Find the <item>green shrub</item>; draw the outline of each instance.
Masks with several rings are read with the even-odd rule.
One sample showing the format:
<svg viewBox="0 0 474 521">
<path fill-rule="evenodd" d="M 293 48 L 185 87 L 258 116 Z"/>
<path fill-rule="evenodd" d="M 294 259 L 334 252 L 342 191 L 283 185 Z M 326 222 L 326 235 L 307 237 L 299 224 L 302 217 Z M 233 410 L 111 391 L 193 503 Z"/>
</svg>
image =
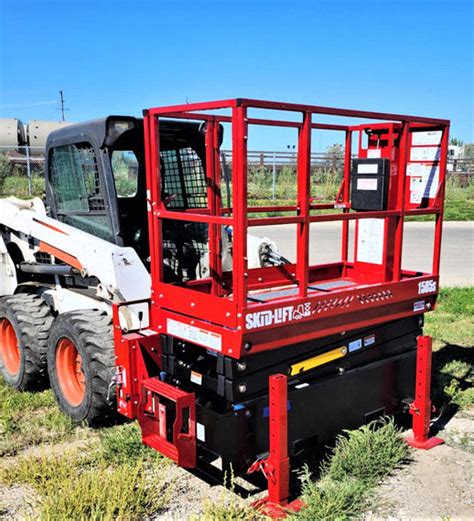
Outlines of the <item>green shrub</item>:
<svg viewBox="0 0 474 521">
<path fill-rule="evenodd" d="M 311 521 L 324 520 L 328 521 L 346 519 L 361 513 L 365 505 L 364 500 L 366 493 L 366 486 L 358 480 L 354 479 L 346 479 L 340 482 L 335 482 L 328 478 L 324 478 L 318 482 L 314 482 L 307 468 L 304 471 L 303 479 L 302 498 L 305 504 L 304 508 L 292 517 L 299 519 Z"/>
<path fill-rule="evenodd" d="M 373 422 L 356 430 L 346 431 L 337 437 L 336 444 L 331 454 L 321 467 L 321 476 L 319 481 L 314 481 L 307 467 L 304 470 L 302 477 L 303 482 L 302 497 L 305 507 L 292 517 L 297 519 L 312 520 L 333 520 L 346 519 L 357 515 L 363 512 L 369 492 L 376 483 L 389 474 L 408 457 L 408 448 L 392 420 L 386 420 Z"/>
<path fill-rule="evenodd" d="M 381 421 L 374 421 L 355 430 L 347 431 L 337 437 L 336 446 L 331 456 L 323 465 L 323 475 L 337 482 L 347 479 L 356 479 L 368 485 L 372 485 L 388 474 L 408 457 L 408 446 L 401 437 L 399 431 L 392 420 L 385 420 Z"/>
</svg>

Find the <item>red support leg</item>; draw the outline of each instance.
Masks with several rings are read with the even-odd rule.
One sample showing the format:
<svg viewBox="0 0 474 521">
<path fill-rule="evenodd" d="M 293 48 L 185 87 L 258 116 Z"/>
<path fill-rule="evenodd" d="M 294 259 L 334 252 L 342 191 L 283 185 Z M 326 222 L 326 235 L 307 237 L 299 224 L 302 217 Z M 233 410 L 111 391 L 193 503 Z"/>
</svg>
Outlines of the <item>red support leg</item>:
<svg viewBox="0 0 474 521">
<path fill-rule="evenodd" d="M 404 438 L 411 447 L 428 450 L 445 442 L 438 437 L 429 437 L 431 410 L 431 401 L 430 396 L 431 382 L 432 338 L 429 336 L 419 336 L 417 340 L 416 382 L 415 399 L 410 408 L 410 412 L 413 417 L 413 433 Z"/>
<path fill-rule="evenodd" d="M 261 469 L 268 482 L 268 496 L 254 503 L 253 506 L 271 518 L 284 518 L 288 512 L 294 512 L 300 510 L 303 504 L 298 500 L 289 503 L 289 475 L 290 471 L 288 453 L 288 419 L 287 378 L 284 374 L 270 375 L 269 382 L 269 433 L 270 437 L 269 456 L 266 460 L 258 460 L 249 468 L 248 474 Z"/>
</svg>

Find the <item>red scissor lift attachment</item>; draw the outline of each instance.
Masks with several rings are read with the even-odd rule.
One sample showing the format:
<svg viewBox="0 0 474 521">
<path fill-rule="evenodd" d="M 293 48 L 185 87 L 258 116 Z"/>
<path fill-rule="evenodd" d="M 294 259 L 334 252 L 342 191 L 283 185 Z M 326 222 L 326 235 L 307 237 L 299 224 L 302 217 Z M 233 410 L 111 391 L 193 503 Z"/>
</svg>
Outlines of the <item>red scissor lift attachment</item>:
<svg viewBox="0 0 474 521">
<path fill-rule="evenodd" d="M 243 99 L 149 109 L 144 118 L 151 256 L 152 293 L 148 333 L 179 339 L 231 359 L 243 360 L 253 355 L 328 336 L 421 314 L 435 307 L 438 290 L 444 192 L 449 122 L 428 118 Z M 159 128 L 161 119 L 200 121 L 205 134 L 207 198 L 206 208 L 179 210 L 168 207 L 161 184 Z M 292 128 L 298 133 L 296 182 L 297 196 L 294 205 L 249 207 L 247 183 L 248 179 L 247 150 L 249 130 L 257 126 Z M 177 284 L 165 283 L 163 275 L 163 243 L 162 228 L 165 221 L 203 223 L 208 226 L 209 274 L 207 278 Z M 313 132 L 338 131 L 345 134 L 344 170 L 342 182 L 335 202 L 316 203 L 311 193 L 311 152 Z M 250 227 L 296 224 L 296 262 L 279 266 L 248 269 L 247 234 Z M 428 214 L 435 216 L 432 267 L 428 272 L 404 269 L 402 265 L 403 227 L 405 217 Z M 341 261 L 320 265 L 310 265 L 310 228 L 313 224 L 342 221 Z M 220 125 L 231 127 L 232 156 L 231 209 L 223 205 L 221 195 L 221 164 L 219 148 Z M 222 227 L 232 227 L 232 271 L 222 270 Z M 427 440 L 428 428 L 425 416 L 423 422 L 414 422 L 416 440 Z M 284 504 L 288 497 L 287 485 L 278 488 L 278 494 L 272 493 L 272 501 Z M 161 396 L 171 398 L 175 388 L 164 382 L 156 392 Z M 425 410 L 429 394 L 417 397 L 418 411 Z M 327 123 L 318 120 L 329 116 L 341 117 L 343 124 Z M 355 221 L 354 252 L 350 252 L 350 224 Z M 367 197 L 373 190 L 383 195 L 379 202 Z M 365 119 L 368 123 L 348 125 L 349 118 Z M 281 119 L 262 118 L 263 112 L 277 114 Z M 287 429 L 279 420 L 271 430 Z M 145 382 L 143 386 L 149 394 L 153 385 Z M 143 418 L 148 406 L 146 399 L 141 413 Z M 261 217 L 261 213 L 271 213 L 277 217 Z M 380 168 L 385 169 L 384 178 L 378 177 Z M 192 421 L 188 435 L 194 435 Z M 378 182 L 386 184 L 381 191 Z M 355 193 L 362 198 L 356 203 Z"/>
</svg>

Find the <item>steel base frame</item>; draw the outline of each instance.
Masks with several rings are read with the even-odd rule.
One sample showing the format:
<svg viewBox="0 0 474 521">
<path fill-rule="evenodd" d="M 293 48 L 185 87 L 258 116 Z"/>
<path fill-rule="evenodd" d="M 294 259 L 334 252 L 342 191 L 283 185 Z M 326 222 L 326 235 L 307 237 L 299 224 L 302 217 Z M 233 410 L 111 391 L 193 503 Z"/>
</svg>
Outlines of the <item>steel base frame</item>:
<svg viewBox="0 0 474 521">
<path fill-rule="evenodd" d="M 420 335 L 417 340 L 416 384 L 415 399 L 409 408 L 413 418 L 413 422 L 412 433 L 406 436 L 405 440 L 408 445 L 414 448 L 427 450 L 444 443 L 443 439 L 429 435 L 432 406 L 430 397 L 431 383 L 432 349 L 432 337 Z"/>
</svg>

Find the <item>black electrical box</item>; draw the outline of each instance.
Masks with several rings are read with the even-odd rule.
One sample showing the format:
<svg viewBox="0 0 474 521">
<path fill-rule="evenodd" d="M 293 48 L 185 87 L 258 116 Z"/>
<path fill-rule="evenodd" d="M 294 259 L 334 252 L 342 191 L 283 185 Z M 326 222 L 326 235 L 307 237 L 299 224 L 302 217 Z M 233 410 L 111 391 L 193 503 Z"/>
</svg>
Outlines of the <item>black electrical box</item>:
<svg viewBox="0 0 474 521">
<path fill-rule="evenodd" d="M 354 159 L 352 162 L 351 185 L 351 208 L 358 211 L 378 211 L 387 209 L 389 180 L 390 174 L 390 162 L 388 159 L 374 158 L 368 159 Z"/>
</svg>

